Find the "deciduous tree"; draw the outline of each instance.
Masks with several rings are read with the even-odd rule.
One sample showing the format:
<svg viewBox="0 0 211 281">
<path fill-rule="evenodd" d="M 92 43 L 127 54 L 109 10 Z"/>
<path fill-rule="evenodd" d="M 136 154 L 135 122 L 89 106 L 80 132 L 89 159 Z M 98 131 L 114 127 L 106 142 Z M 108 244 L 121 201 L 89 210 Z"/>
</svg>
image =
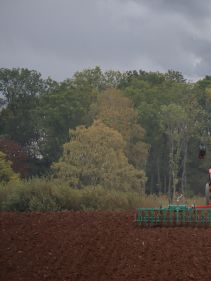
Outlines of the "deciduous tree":
<svg viewBox="0 0 211 281">
<path fill-rule="evenodd" d="M 129 190 L 143 191 L 146 178 L 144 172 L 136 169 L 131 165 L 128 162 L 127 158 L 124 153 L 124 141 L 121 134 L 117 131 L 108 127 L 99 121 L 95 121 L 91 127 L 87 128 L 82 126 L 70 131 L 71 141 L 65 144 L 64 145 L 64 151 L 60 161 L 54 164 L 53 166 L 56 171 L 56 175 L 60 178 L 67 180 L 72 187 L 77 188 L 82 188 L 89 185 L 94 186 L 100 185 L 106 188 L 126 191 Z"/>
<path fill-rule="evenodd" d="M 19 175 L 13 171 L 12 166 L 11 168 L 12 163 L 11 162 L 6 160 L 6 155 L 2 152 L 0 150 L 0 184 L 5 184 L 9 182 L 15 182 L 19 181 Z"/>
<path fill-rule="evenodd" d="M 126 143 L 125 151 L 130 163 L 134 165 L 136 168 L 143 169 L 145 166 L 148 153 L 148 147 L 144 140 L 145 132 L 143 128 L 138 124 L 138 115 L 133 106 L 132 102 L 126 97 L 121 94 L 121 91 L 114 89 L 109 89 L 98 95 L 97 102 L 92 105 L 91 110 L 92 119 L 99 119 L 105 124 L 121 133 Z"/>
</svg>

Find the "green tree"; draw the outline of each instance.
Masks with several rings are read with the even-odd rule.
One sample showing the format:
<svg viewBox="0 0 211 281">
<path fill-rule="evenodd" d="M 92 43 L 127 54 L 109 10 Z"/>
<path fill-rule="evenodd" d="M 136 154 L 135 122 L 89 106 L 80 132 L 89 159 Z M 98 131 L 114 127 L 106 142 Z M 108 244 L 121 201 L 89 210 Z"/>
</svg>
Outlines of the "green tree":
<svg viewBox="0 0 211 281">
<path fill-rule="evenodd" d="M 172 194 L 173 198 L 175 197 L 176 189 L 178 182 L 178 176 L 180 160 L 182 148 L 182 142 L 187 130 L 186 122 L 185 121 L 187 118 L 186 112 L 184 110 L 181 106 L 174 104 L 170 104 L 167 106 L 165 105 L 161 106 L 161 125 L 165 134 L 166 134 L 168 138 L 169 152 L 169 193 Z M 172 184 L 172 190 L 170 189 Z"/>
<path fill-rule="evenodd" d="M 92 90 L 99 91 L 100 91 L 104 89 L 105 87 L 104 75 L 102 71 L 99 66 L 94 67 L 96 68 L 90 69 L 86 69 L 82 71 L 79 71 L 75 73 L 72 79 L 69 79 L 64 82 L 68 84 L 66 85 L 71 85 L 71 87 L 79 89 L 85 89 L 89 91 L 94 91 Z"/>
<path fill-rule="evenodd" d="M 125 95 L 131 99 L 138 113 L 138 122 L 145 130 L 145 140 L 150 146 L 149 155 L 146 170 L 148 181 L 146 185 L 146 190 L 149 192 L 154 192 L 158 193 L 163 192 L 167 192 L 169 183 L 168 172 L 169 174 L 169 148 L 167 135 L 163 134 L 163 130 L 161 128 L 161 107 L 165 105 L 174 104 L 181 106 L 188 113 L 188 117 L 187 121 L 188 129 L 183 145 L 182 156 L 179 174 L 182 175 L 179 179 L 179 186 L 181 183 L 181 190 L 185 190 L 189 184 L 190 176 L 187 180 L 187 173 L 189 176 L 189 172 L 186 169 L 187 164 L 193 154 L 189 151 L 190 143 L 197 136 L 193 136 L 191 129 L 193 127 L 195 131 L 195 135 L 200 135 L 199 130 L 196 134 L 196 127 L 200 122 L 203 127 L 204 122 L 202 116 L 205 114 L 200 114 L 202 102 L 200 103 L 202 91 L 193 84 L 186 82 L 181 73 L 174 71 L 169 71 L 163 74 L 150 72 L 150 73 L 141 71 L 130 74 L 130 78 L 122 89 Z M 195 158 L 197 158 L 198 145 L 195 144 Z M 208 99 L 206 99 L 207 106 L 209 103 Z"/>
<path fill-rule="evenodd" d="M 192 103 L 189 97 L 189 103 L 187 103 L 182 107 L 181 105 L 173 104 L 165 105 L 161 106 L 161 126 L 168 139 L 169 155 L 169 191 L 172 182 L 173 198 L 180 179 L 181 184 L 180 191 L 184 192 L 186 185 L 186 167 L 188 155 L 188 148 L 191 137 L 192 138 L 200 131 L 202 124 L 203 112 L 199 106 L 192 97 Z M 181 175 L 179 177 L 179 171 Z"/>
<path fill-rule="evenodd" d="M 115 88 L 119 87 L 123 79 L 125 79 L 125 74 L 120 72 L 121 71 L 115 71 L 111 70 L 103 72 L 99 66 L 97 66 L 94 68 L 86 69 L 82 71 L 79 71 L 75 73 L 72 79 L 69 79 L 64 82 L 66 83 L 73 86 L 74 88 L 91 90 L 99 92 L 108 88 Z"/>
<path fill-rule="evenodd" d="M 6 160 L 6 155 L 2 152 L 0 150 L 0 184 L 5 184 L 9 182 L 15 182 L 19 181 L 19 175 L 13 171 L 13 169 L 11 167 L 12 163 L 11 162 Z"/>
<path fill-rule="evenodd" d="M 50 79 L 44 81 L 41 77 L 41 74 L 33 70 L 23 69 L 8 69 L 0 68 L 0 92 L 4 98 L 5 105 L 0 113 L 1 122 L 0 123 L 1 134 L 15 141 L 24 147 L 28 154 L 35 157 L 37 152 L 36 144 L 40 137 L 39 130 L 39 126 L 37 110 L 37 106 L 39 101 L 39 97 L 45 92 L 52 91 L 56 86 L 56 82 L 54 82 Z"/>
<path fill-rule="evenodd" d="M 55 91 L 51 93 L 46 93 L 40 97 L 39 106 L 39 110 L 40 138 L 38 142 L 39 149 L 41 154 L 49 165 L 54 161 L 57 161 L 61 155 L 62 151 L 62 145 L 69 140 L 69 129 L 73 129 L 82 124 L 87 124 L 87 117 L 90 105 L 95 95 L 89 88 L 84 88 L 76 87 L 70 84 L 66 82 L 62 83 L 59 88 Z"/>
<path fill-rule="evenodd" d="M 124 152 L 124 141 L 120 133 L 113 129 L 108 127 L 99 121 L 95 121 L 91 127 L 87 128 L 82 126 L 70 131 L 71 139 L 69 142 L 64 145 L 64 150 L 63 155 L 59 161 L 52 166 L 56 169 L 56 176 L 68 181 L 71 187 L 78 188 L 82 188 L 86 186 L 102 186 L 105 188 L 126 191 L 130 190 L 143 191 L 146 178 L 143 171 L 136 170 L 133 166 L 129 164 Z"/>
</svg>

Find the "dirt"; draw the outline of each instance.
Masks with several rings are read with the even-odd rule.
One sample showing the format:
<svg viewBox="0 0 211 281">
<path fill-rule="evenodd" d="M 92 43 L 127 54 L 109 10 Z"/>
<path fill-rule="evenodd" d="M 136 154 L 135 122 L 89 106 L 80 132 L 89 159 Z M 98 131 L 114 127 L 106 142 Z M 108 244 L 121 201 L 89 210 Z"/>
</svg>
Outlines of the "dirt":
<svg viewBox="0 0 211 281">
<path fill-rule="evenodd" d="M 196 280 L 211 281 L 211 229 L 205 228 L 182 227 L 172 228 L 161 227 L 149 228 L 141 228 L 134 223 L 134 217 L 133 213 L 113 212 L 96 212 L 82 213 L 63 212 L 59 213 L 0 213 L 0 281 L 40 281 L 44 280 L 55 281 L 127 281 L 135 281 L 139 280 L 152 281 L 164 280 L 177 281 Z"/>
</svg>

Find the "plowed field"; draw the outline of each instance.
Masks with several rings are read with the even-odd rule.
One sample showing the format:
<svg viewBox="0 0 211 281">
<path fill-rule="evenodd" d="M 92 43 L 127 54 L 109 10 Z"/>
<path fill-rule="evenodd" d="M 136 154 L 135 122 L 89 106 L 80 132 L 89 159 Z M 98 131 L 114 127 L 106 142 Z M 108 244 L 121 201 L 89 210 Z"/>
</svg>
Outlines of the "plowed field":
<svg viewBox="0 0 211 281">
<path fill-rule="evenodd" d="M 133 213 L 103 212 L 75 213 L 66 212 L 59 213 L 34 213 L 28 214 L 0 213 L 0 281 L 40 281 L 44 280 L 55 281 L 118 281 L 132 281 L 143 280 L 148 281 L 157 280 L 184 281 L 188 280 L 211 281 L 211 229 L 185 227 L 169 228 L 162 228 L 158 227 L 145 229 L 135 226 Z"/>
</svg>

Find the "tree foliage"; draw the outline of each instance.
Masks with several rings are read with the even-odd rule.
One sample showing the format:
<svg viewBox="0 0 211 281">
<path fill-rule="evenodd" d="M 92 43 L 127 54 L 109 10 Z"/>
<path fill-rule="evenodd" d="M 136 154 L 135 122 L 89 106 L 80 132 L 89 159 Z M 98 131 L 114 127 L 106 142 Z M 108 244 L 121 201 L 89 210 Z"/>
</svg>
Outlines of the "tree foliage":
<svg viewBox="0 0 211 281">
<path fill-rule="evenodd" d="M 40 138 L 38 116 L 37 112 L 39 97 L 45 92 L 51 91 L 55 87 L 56 81 L 55 83 L 50 79 L 46 80 L 46 81 L 41 78 L 41 74 L 33 70 L 23 69 L 2 69 L 0 71 L 0 92 L 5 102 L 5 105 L 0 113 L 1 120 L 0 127 L 2 134 L 17 142 L 25 148 L 29 155 L 36 155 L 36 148 L 35 144 L 38 140 Z"/>
<path fill-rule="evenodd" d="M 6 159 L 10 161 L 12 164 L 12 169 L 17 173 L 21 175 L 21 177 L 27 177 L 27 176 L 29 172 L 29 166 L 27 162 L 28 161 L 27 156 L 27 155 L 21 146 L 17 143 L 16 142 L 9 139 L 2 139 L 0 137 L 0 151 L 1 151 L 6 155 Z"/>
<path fill-rule="evenodd" d="M 121 91 L 114 89 L 109 89 L 100 94 L 97 99 L 96 103 L 92 103 L 91 111 L 92 119 L 100 119 L 103 123 L 112 128 L 116 130 L 122 135 L 125 142 L 126 142 L 125 151 L 130 163 L 134 165 L 137 168 L 141 169 L 145 167 L 147 157 L 148 147 L 144 140 L 145 132 L 143 128 L 138 124 L 138 113 L 134 109 L 132 102 L 126 97 L 121 94 Z"/>
<path fill-rule="evenodd" d="M 2 152 L 0 150 L 0 184 L 5 184 L 10 182 L 17 183 L 19 179 L 19 175 L 13 171 L 12 166 L 11 168 L 12 163 L 11 162 L 6 160 L 6 155 Z"/>
<path fill-rule="evenodd" d="M 124 141 L 120 133 L 113 129 L 108 127 L 99 121 L 95 121 L 89 128 L 82 126 L 70 131 L 71 139 L 69 142 L 64 145 L 64 150 L 63 155 L 59 161 L 53 165 L 57 172 L 57 177 L 66 179 L 73 188 L 82 188 L 86 186 L 97 186 L 99 185 L 106 188 L 126 191 L 130 190 L 143 191 L 144 185 L 146 179 L 143 171 L 139 171 L 129 164 L 124 152 Z"/>
<path fill-rule="evenodd" d="M 94 131 L 93 140 L 97 140 L 96 134 L 102 126 L 120 135 L 124 144 L 120 149 L 122 157 L 120 162 L 128 161 L 129 167 L 147 175 L 146 191 L 150 193 L 164 193 L 177 190 L 184 192 L 203 192 L 203 186 L 207 179 L 207 168 L 210 164 L 211 130 L 211 77 L 207 76 L 194 83 L 187 82 L 180 72 L 171 70 L 165 73 L 136 70 L 122 72 L 110 70 L 105 71 L 98 67 L 76 72 L 72 77 L 60 83 L 49 78 L 44 80 L 38 71 L 23 69 L 0 69 L 0 148 L 6 155 L 7 159 L 13 162 L 12 167 L 23 176 L 40 175 L 51 172 L 50 167 L 53 162 L 64 163 L 58 158 L 65 159 L 61 152 L 63 144 L 76 145 L 79 154 L 79 146 L 88 149 L 83 142 L 75 143 L 74 134 L 81 134 L 88 138 L 89 133 Z M 95 180 L 89 166 L 85 166 L 92 180 L 85 180 L 85 168 L 78 174 L 80 162 L 78 159 L 77 173 L 72 176 L 73 186 L 83 187 L 89 184 L 105 184 L 105 179 Z M 207 157 L 203 162 L 197 158 L 199 142 L 204 142 L 207 148 Z M 111 153 L 106 145 L 110 159 L 116 159 L 115 152 Z M 94 120 L 100 120 L 100 126 L 92 125 Z M 113 164 L 112 168 L 117 171 L 118 164 Z M 109 177 L 108 186 L 114 187 Z M 71 140 L 69 143 L 69 129 L 71 129 Z M 129 184 L 122 185 L 125 189 L 129 188 Z M 87 154 L 91 160 L 91 149 Z M 113 134 L 114 144 L 117 135 Z M 28 164 L 29 174 L 25 171 Z M 137 177 L 133 176 L 135 182 Z"/>
<path fill-rule="evenodd" d="M 62 152 L 62 145 L 68 140 L 69 134 L 69 129 L 73 129 L 77 126 L 86 123 L 86 118 L 89 107 L 92 100 L 92 94 L 88 90 L 76 88 L 66 83 L 60 86 L 57 91 L 50 93 L 44 94 L 40 99 L 39 113 L 40 133 L 41 137 L 38 142 L 40 150 L 41 155 L 50 163 L 57 160 Z"/>
</svg>

